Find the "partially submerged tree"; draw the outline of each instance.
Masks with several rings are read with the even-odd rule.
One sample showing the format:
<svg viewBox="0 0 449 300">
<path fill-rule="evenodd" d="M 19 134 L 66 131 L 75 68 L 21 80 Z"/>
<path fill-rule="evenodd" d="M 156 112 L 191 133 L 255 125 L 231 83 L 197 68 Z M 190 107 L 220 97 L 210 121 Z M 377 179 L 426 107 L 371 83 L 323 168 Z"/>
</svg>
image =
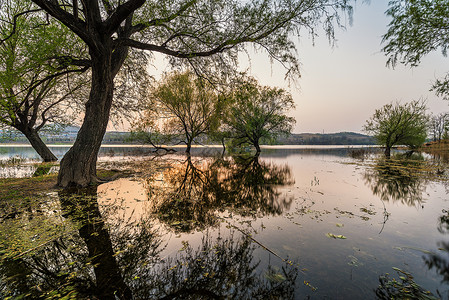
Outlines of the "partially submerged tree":
<svg viewBox="0 0 449 300">
<path fill-rule="evenodd" d="M 220 114 L 222 109 L 222 102 L 219 95 L 210 83 L 198 77 L 190 72 L 180 73 L 176 72 L 165 76 L 159 84 L 153 90 L 145 106 L 145 111 L 142 119 L 138 124 L 138 128 L 142 131 L 147 131 L 153 135 L 170 137 L 170 139 L 178 139 L 187 146 L 186 152 L 190 153 L 192 144 L 200 137 L 209 133 L 218 127 Z"/>
<path fill-rule="evenodd" d="M 289 75 L 298 74 L 299 64 L 295 54 L 296 48 L 291 38 L 303 34 L 302 30 L 316 37 L 316 30 L 322 24 L 331 42 L 334 38 L 334 26 L 340 26 L 340 13 L 353 12 L 348 0 L 266 0 L 262 1 L 182 0 L 168 1 L 130 0 L 125 2 L 90 0 L 86 1 L 40 0 L 31 0 L 51 16 L 63 23 L 85 43 L 88 48 L 92 73 L 91 89 L 85 112 L 83 124 L 74 144 L 61 161 L 58 182 L 60 186 L 78 185 L 83 186 L 97 182 L 96 171 L 97 156 L 109 119 L 110 110 L 113 102 L 114 79 L 123 64 L 131 47 L 164 54 L 170 57 L 171 64 L 175 66 L 187 65 L 193 67 L 197 73 L 230 76 L 238 61 L 238 54 L 250 43 L 257 49 L 266 50 L 270 57 L 285 66 Z"/>
<path fill-rule="evenodd" d="M 261 153 L 260 142 L 262 139 L 269 140 L 274 140 L 277 136 L 290 133 L 296 120 L 292 117 L 287 116 L 287 112 L 294 107 L 294 102 L 290 94 L 286 91 L 282 89 L 259 85 L 254 78 L 249 78 L 244 80 L 233 89 L 230 96 L 232 100 L 231 106 L 225 117 L 224 123 L 229 126 L 234 145 L 240 146 L 246 144 L 253 145 L 256 149 L 257 153 Z"/>
<path fill-rule="evenodd" d="M 439 48 L 445 57 L 449 46 L 449 0 L 394 0 L 389 2 L 389 8 L 386 13 L 392 19 L 389 25 L 387 33 L 383 37 L 384 46 L 383 50 L 388 57 L 388 64 L 394 67 L 398 63 L 414 67 L 419 65 L 423 57 Z M 445 77 L 436 81 L 432 88 L 438 95 L 443 97 L 445 100 L 449 100 L 449 72 Z"/>
<path fill-rule="evenodd" d="M 426 112 L 427 109 L 424 101 L 416 100 L 403 104 L 397 102 L 384 105 L 382 108 L 376 110 L 372 117 L 368 120 L 364 126 L 364 130 L 369 133 L 374 135 L 376 140 L 379 145 L 385 146 L 385 157 L 390 158 L 391 148 L 396 145 L 406 145 L 413 149 L 417 148 L 423 144 L 426 138 L 428 119 Z"/>
<path fill-rule="evenodd" d="M 445 113 L 439 113 L 441 114 L 431 116 L 429 124 L 429 129 L 434 141 L 440 141 L 444 138 L 446 137 L 448 131 L 449 123 L 449 114 Z"/>
<path fill-rule="evenodd" d="M 39 15 L 26 14 L 16 15 L 22 11 L 31 9 L 32 3 L 25 0 L 2 0 L 0 3 L 2 8 L 0 12 L 0 38 L 10 35 L 0 46 L 0 126 L 12 127 L 20 131 L 28 139 L 32 146 L 44 161 L 53 161 L 57 160 L 56 156 L 52 153 L 39 136 L 38 132 L 50 123 L 58 122 L 63 124 L 67 122 L 66 114 L 68 98 L 75 92 L 88 84 L 77 75 L 87 70 L 88 66 L 73 66 L 74 62 L 67 64 L 61 59 L 55 59 L 56 54 L 63 56 L 65 51 L 69 49 L 75 54 L 75 50 L 80 43 L 67 29 L 53 20 L 48 22 Z M 71 83 L 70 87 L 67 82 Z"/>
</svg>

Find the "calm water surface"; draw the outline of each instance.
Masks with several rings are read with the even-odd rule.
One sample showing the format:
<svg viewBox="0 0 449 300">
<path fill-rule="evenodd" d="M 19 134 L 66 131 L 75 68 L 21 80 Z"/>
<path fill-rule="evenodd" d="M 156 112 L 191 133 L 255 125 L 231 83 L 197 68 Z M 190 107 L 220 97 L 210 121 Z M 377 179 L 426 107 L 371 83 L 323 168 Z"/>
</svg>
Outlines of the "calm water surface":
<svg viewBox="0 0 449 300">
<path fill-rule="evenodd" d="M 227 157 L 223 159 L 206 155 L 187 158 L 182 155 L 142 158 L 137 165 L 152 170 L 133 178 L 122 178 L 82 193 L 54 192 L 42 197 L 41 201 L 26 208 L 20 213 L 1 217 L 1 252 L 4 256 L 1 270 L 1 295 L 45 295 L 57 298 L 68 294 L 78 298 L 88 298 L 92 295 L 106 299 L 114 296 L 125 299 L 249 299 L 375 299 L 380 277 L 387 273 L 400 280 L 393 267 L 413 275 L 414 281 L 437 297 L 448 299 L 449 261 L 449 220 L 447 196 L 449 186 L 445 177 L 444 164 L 429 157 L 420 157 L 414 161 L 400 159 L 389 164 L 374 154 L 364 160 L 349 158 L 347 148 L 328 149 L 265 149 L 260 157 Z M 114 153 L 103 152 L 103 161 L 129 159 L 129 155 L 114 149 Z"/>
</svg>

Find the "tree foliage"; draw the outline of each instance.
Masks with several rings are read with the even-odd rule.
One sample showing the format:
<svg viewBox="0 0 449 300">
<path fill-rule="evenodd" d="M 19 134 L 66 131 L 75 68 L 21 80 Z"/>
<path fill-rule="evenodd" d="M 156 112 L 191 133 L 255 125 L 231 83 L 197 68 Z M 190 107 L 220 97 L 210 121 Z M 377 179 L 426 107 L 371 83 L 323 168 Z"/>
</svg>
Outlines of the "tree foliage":
<svg viewBox="0 0 449 300">
<path fill-rule="evenodd" d="M 383 50 L 388 56 L 388 64 L 394 66 L 399 63 L 414 67 L 419 65 L 423 57 L 432 52 L 440 49 L 442 53 L 446 57 L 449 44 L 449 0 L 394 0 L 389 2 L 390 6 L 386 14 L 392 18 L 387 32 L 383 37 L 384 46 Z M 449 73 L 444 78 L 436 80 L 432 88 L 437 94 L 447 100 L 449 99 Z"/>
<path fill-rule="evenodd" d="M 444 138 L 448 138 L 447 137 L 449 126 L 449 114 L 447 113 L 442 113 L 435 115 L 431 116 L 429 123 L 429 129 L 434 141 L 440 141 Z"/>
<path fill-rule="evenodd" d="M 160 83 L 155 86 L 145 107 L 145 111 L 142 120 L 137 124 L 137 128 L 143 131 L 147 131 L 154 136 L 166 136 L 173 140 L 179 140 L 187 145 L 186 152 L 190 152 L 191 145 L 201 136 L 209 133 L 218 127 L 222 108 L 222 99 L 214 88 L 206 81 L 196 77 L 193 73 L 189 72 L 181 73 L 175 72 L 165 76 Z"/>
<path fill-rule="evenodd" d="M 228 126 L 234 145 L 238 145 L 249 144 L 254 146 L 259 154 L 260 150 L 260 143 L 261 139 L 268 141 L 275 139 L 277 136 L 290 133 L 295 123 L 295 118 L 287 116 L 287 112 L 295 107 L 294 102 L 290 94 L 286 91 L 282 89 L 259 85 L 254 78 L 249 78 L 240 82 L 231 92 L 230 97 L 232 103 L 225 117 L 224 123 Z"/>
<path fill-rule="evenodd" d="M 373 134 L 379 145 L 385 146 L 385 154 L 389 158 L 391 148 L 395 145 L 406 145 L 412 148 L 418 147 L 424 143 L 426 136 L 428 120 L 426 113 L 427 108 L 424 101 L 417 100 L 402 104 L 397 102 L 384 105 L 382 108 L 376 110 L 372 117 L 365 123 L 364 130 L 369 133 Z"/>
<path fill-rule="evenodd" d="M 67 152 L 62 161 L 57 183 L 61 186 L 77 185 L 85 186 L 98 181 L 96 174 L 96 159 L 108 122 L 114 94 L 114 79 L 125 61 L 131 48 L 157 52 L 168 56 L 171 65 L 177 67 L 189 67 L 199 74 L 213 78 L 231 76 L 238 64 L 238 54 L 250 45 L 259 50 L 263 50 L 274 60 L 279 62 L 286 67 L 288 75 L 299 74 L 299 65 L 296 54 L 296 49 L 292 38 L 305 34 L 315 36 L 318 28 L 323 27 L 330 41 L 334 40 L 334 26 L 342 26 L 340 15 L 353 12 L 349 0 L 260 0 L 248 1 L 232 0 L 228 1 L 216 0 L 179 0 L 171 1 L 129 0 L 124 2 L 115 0 L 107 1 L 91 0 L 87 1 L 71 0 L 31 0 L 52 17 L 58 20 L 83 41 L 88 49 L 92 74 L 91 89 L 86 106 L 83 123 L 73 147 Z"/>
<path fill-rule="evenodd" d="M 83 50 L 75 36 L 66 28 L 54 20 L 47 22 L 43 16 L 38 14 L 28 14 L 16 15 L 24 10 L 30 10 L 32 6 L 31 2 L 24 0 L 1 0 L 0 5 L 0 38 L 10 35 L 0 46 L 0 126 L 13 127 L 25 135 L 33 147 L 45 161 L 57 160 L 39 136 L 38 132 L 51 122 L 65 124 L 70 120 L 66 112 L 70 110 L 68 103 L 73 93 L 78 91 L 88 83 L 77 74 L 87 71 L 87 66 L 74 66 L 56 58 L 56 53 L 64 57 L 69 49 L 74 53 L 82 53 Z M 68 80 L 72 85 L 67 85 Z"/>
</svg>

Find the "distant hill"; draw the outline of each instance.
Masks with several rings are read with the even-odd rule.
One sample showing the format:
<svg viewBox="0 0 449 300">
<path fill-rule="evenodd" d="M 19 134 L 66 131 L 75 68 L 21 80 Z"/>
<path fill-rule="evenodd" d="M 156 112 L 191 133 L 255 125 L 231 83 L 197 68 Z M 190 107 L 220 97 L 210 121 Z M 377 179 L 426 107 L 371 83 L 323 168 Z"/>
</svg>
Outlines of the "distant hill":
<svg viewBox="0 0 449 300">
<path fill-rule="evenodd" d="M 286 138 L 282 138 L 278 139 L 277 144 L 303 145 L 372 145 L 376 144 L 374 138 L 370 136 L 358 133 L 350 132 L 341 132 L 339 133 L 324 134 L 316 133 L 308 133 L 292 134 Z"/>
</svg>

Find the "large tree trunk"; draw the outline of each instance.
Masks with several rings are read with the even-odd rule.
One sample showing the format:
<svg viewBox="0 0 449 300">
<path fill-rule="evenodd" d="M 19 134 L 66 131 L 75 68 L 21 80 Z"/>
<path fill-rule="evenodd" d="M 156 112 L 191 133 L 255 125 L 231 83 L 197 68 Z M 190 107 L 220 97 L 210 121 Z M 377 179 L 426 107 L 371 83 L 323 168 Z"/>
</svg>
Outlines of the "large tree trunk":
<svg viewBox="0 0 449 300">
<path fill-rule="evenodd" d="M 385 147 L 385 151 L 384 153 L 386 158 L 389 159 L 391 156 L 391 147 L 387 146 Z"/>
<path fill-rule="evenodd" d="M 91 55 L 92 59 L 92 84 L 89 99 L 86 104 L 86 107 L 84 120 L 73 146 L 65 155 L 61 161 L 58 179 L 58 185 L 62 187 L 75 186 L 83 187 L 99 182 L 96 173 L 96 167 L 97 157 L 107 126 L 113 98 L 113 90 L 114 86 L 113 79 L 115 74 L 111 64 L 111 60 L 112 50 L 111 52 L 101 55 Z"/>
<path fill-rule="evenodd" d="M 29 141 L 34 150 L 37 152 L 44 161 L 45 162 L 58 161 L 57 157 L 56 157 L 42 140 L 36 130 L 32 128 L 25 128 L 22 130 L 20 130 L 26 137 Z"/>
<path fill-rule="evenodd" d="M 188 154 L 190 154 L 191 150 L 191 144 L 189 141 L 186 146 L 186 148 L 185 152 Z"/>
<path fill-rule="evenodd" d="M 261 149 L 258 141 L 256 141 L 255 140 L 254 145 L 256 149 L 256 153 L 257 157 L 261 152 Z"/>
</svg>

